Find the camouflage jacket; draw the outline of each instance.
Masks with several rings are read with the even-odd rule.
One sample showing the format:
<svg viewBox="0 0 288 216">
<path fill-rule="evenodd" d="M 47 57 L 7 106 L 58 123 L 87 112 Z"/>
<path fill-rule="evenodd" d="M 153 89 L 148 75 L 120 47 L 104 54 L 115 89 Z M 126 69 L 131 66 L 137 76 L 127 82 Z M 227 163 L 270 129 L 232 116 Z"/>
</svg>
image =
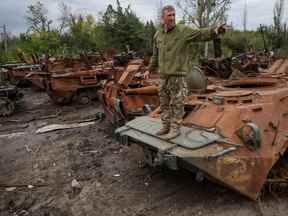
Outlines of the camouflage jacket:
<svg viewBox="0 0 288 216">
<path fill-rule="evenodd" d="M 158 69 L 161 77 L 165 77 L 171 75 L 177 75 L 189 72 L 191 59 L 191 44 L 197 42 L 208 41 L 213 39 L 216 35 L 213 29 L 193 29 L 189 27 L 182 25 L 176 25 L 171 31 L 165 32 L 162 26 L 156 33 L 154 37 L 153 46 L 153 55 L 151 58 L 149 66 L 149 71 L 154 71 Z"/>
</svg>

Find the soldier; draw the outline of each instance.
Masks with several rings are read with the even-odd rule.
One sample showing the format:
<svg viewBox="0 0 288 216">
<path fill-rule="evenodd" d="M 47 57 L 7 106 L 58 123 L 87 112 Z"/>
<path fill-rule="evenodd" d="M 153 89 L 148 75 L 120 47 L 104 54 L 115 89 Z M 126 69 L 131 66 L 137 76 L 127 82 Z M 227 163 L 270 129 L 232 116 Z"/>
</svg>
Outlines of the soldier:
<svg viewBox="0 0 288 216">
<path fill-rule="evenodd" d="M 189 67 L 190 63 L 190 56 L 191 48 L 189 45 L 194 42 L 208 41 L 214 39 L 220 34 L 226 32 L 226 26 L 222 25 L 218 27 L 209 29 L 193 29 L 183 25 L 176 25 L 175 18 L 175 10 L 173 6 L 168 5 L 163 8 L 161 17 L 162 21 L 162 24 L 160 28 L 156 33 L 154 37 L 153 53 L 148 70 L 145 72 L 144 76 L 147 80 L 151 71 L 159 70 L 161 81 L 161 85 L 159 94 L 160 102 L 162 128 L 155 135 L 161 136 L 166 135 L 162 138 L 173 139 L 180 135 L 180 127 L 184 113 L 184 100 L 185 92 L 183 89 L 186 82 L 186 74 L 191 68 Z"/>
</svg>

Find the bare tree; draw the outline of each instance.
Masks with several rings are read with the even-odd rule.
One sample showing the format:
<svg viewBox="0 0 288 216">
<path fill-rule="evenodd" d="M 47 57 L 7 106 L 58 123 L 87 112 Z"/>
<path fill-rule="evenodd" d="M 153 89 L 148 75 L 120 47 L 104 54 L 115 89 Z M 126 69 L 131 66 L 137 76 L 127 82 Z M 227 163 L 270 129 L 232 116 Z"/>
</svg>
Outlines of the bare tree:
<svg viewBox="0 0 288 216">
<path fill-rule="evenodd" d="M 277 0 L 274 7 L 274 26 L 277 33 L 280 33 L 281 31 L 283 18 L 284 12 L 284 8 L 285 0 Z"/>
<path fill-rule="evenodd" d="M 64 28 L 68 28 L 69 27 L 69 23 L 71 22 L 72 13 L 70 7 L 63 2 L 60 2 L 59 4 L 59 8 L 61 16 L 58 19 L 60 23 L 59 28 L 58 30 L 60 34 L 66 29 Z"/>
<path fill-rule="evenodd" d="M 245 33 L 247 30 L 247 25 L 248 13 L 247 0 L 245 0 L 244 10 L 243 15 L 243 29 Z"/>
<path fill-rule="evenodd" d="M 156 16 L 155 23 L 157 26 L 161 24 L 162 9 L 165 3 L 165 1 L 163 0 L 159 0 L 158 6 L 156 10 Z"/>
<path fill-rule="evenodd" d="M 196 26 L 200 28 L 212 26 L 218 23 L 221 23 L 226 21 L 227 16 L 227 12 L 231 4 L 231 0 L 176 0 L 177 6 L 181 9 L 184 16 L 183 18 L 185 22 L 192 23 Z"/>
<path fill-rule="evenodd" d="M 28 31 L 33 30 L 31 31 L 40 32 L 46 32 L 50 31 L 50 26 L 52 22 L 52 20 L 49 20 L 47 14 L 48 14 L 48 10 L 45 8 L 44 4 L 39 1 L 37 1 L 37 2 L 33 4 L 28 6 L 28 8 L 26 12 L 27 13 L 26 18 L 27 24 L 28 22 L 29 27 Z"/>
<path fill-rule="evenodd" d="M 227 18 L 227 12 L 230 7 L 231 3 L 231 0 L 176 0 L 176 5 L 177 3 L 178 8 L 180 8 L 183 14 L 183 19 L 185 23 L 191 23 L 195 26 L 199 28 L 205 28 L 213 26 L 217 24 L 226 22 Z M 208 43 L 206 43 L 205 46 L 205 54 L 204 52 L 205 57 L 208 57 L 208 49 L 209 51 Z"/>
<path fill-rule="evenodd" d="M 7 30 L 7 26 L 5 23 L 2 27 L 1 25 L 0 28 L 4 29 L 3 30 L 3 33 L 0 33 L 0 43 L 1 41 L 2 39 L 4 49 L 5 55 L 7 55 L 8 49 L 8 37 Z"/>
</svg>

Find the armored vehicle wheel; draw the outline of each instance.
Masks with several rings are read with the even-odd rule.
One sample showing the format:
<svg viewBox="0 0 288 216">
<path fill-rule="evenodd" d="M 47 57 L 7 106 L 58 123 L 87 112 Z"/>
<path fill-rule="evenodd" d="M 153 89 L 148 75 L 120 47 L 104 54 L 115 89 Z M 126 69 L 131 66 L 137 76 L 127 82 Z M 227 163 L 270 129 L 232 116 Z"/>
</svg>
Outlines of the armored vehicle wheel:
<svg viewBox="0 0 288 216">
<path fill-rule="evenodd" d="M 9 81 L 12 85 L 17 86 L 19 86 L 20 82 L 20 80 L 12 76 L 9 76 Z"/>
<path fill-rule="evenodd" d="M 13 102 L 7 98 L 0 98 L 0 116 L 4 116 L 5 117 L 10 115 L 13 114 L 14 110 L 15 112 L 15 107 Z"/>
<path fill-rule="evenodd" d="M 50 97 L 52 101 L 56 104 L 60 105 L 64 105 L 68 104 L 72 102 L 72 96 L 68 95 L 70 96 L 66 95 L 68 96 L 58 96 L 51 94 L 49 94 Z"/>
<path fill-rule="evenodd" d="M 91 98 L 87 92 L 80 92 L 77 96 L 77 100 L 79 104 L 83 105 L 87 105 L 91 103 L 92 99 Z"/>
</svg>

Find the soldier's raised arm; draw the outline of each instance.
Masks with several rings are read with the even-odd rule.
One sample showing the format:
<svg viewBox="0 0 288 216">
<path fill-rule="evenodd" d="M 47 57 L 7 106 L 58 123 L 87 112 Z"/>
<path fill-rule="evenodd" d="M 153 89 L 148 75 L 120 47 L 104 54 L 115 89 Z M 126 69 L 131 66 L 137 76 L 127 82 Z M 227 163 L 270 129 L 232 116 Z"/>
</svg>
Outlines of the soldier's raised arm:
<svg viewBox="0 0 288 216">
<path fill-rule="evenodd" d="M 221 34 L 223 34 L 226 32 L 227 26 L 225 24 L 212 28 L 207 28 L 195 29 L 185 26 L 183 26 L 183 34 L 184 36 L 188 42 L 203 42 L 212 40 L 217 37 Z"/>
</svg>

